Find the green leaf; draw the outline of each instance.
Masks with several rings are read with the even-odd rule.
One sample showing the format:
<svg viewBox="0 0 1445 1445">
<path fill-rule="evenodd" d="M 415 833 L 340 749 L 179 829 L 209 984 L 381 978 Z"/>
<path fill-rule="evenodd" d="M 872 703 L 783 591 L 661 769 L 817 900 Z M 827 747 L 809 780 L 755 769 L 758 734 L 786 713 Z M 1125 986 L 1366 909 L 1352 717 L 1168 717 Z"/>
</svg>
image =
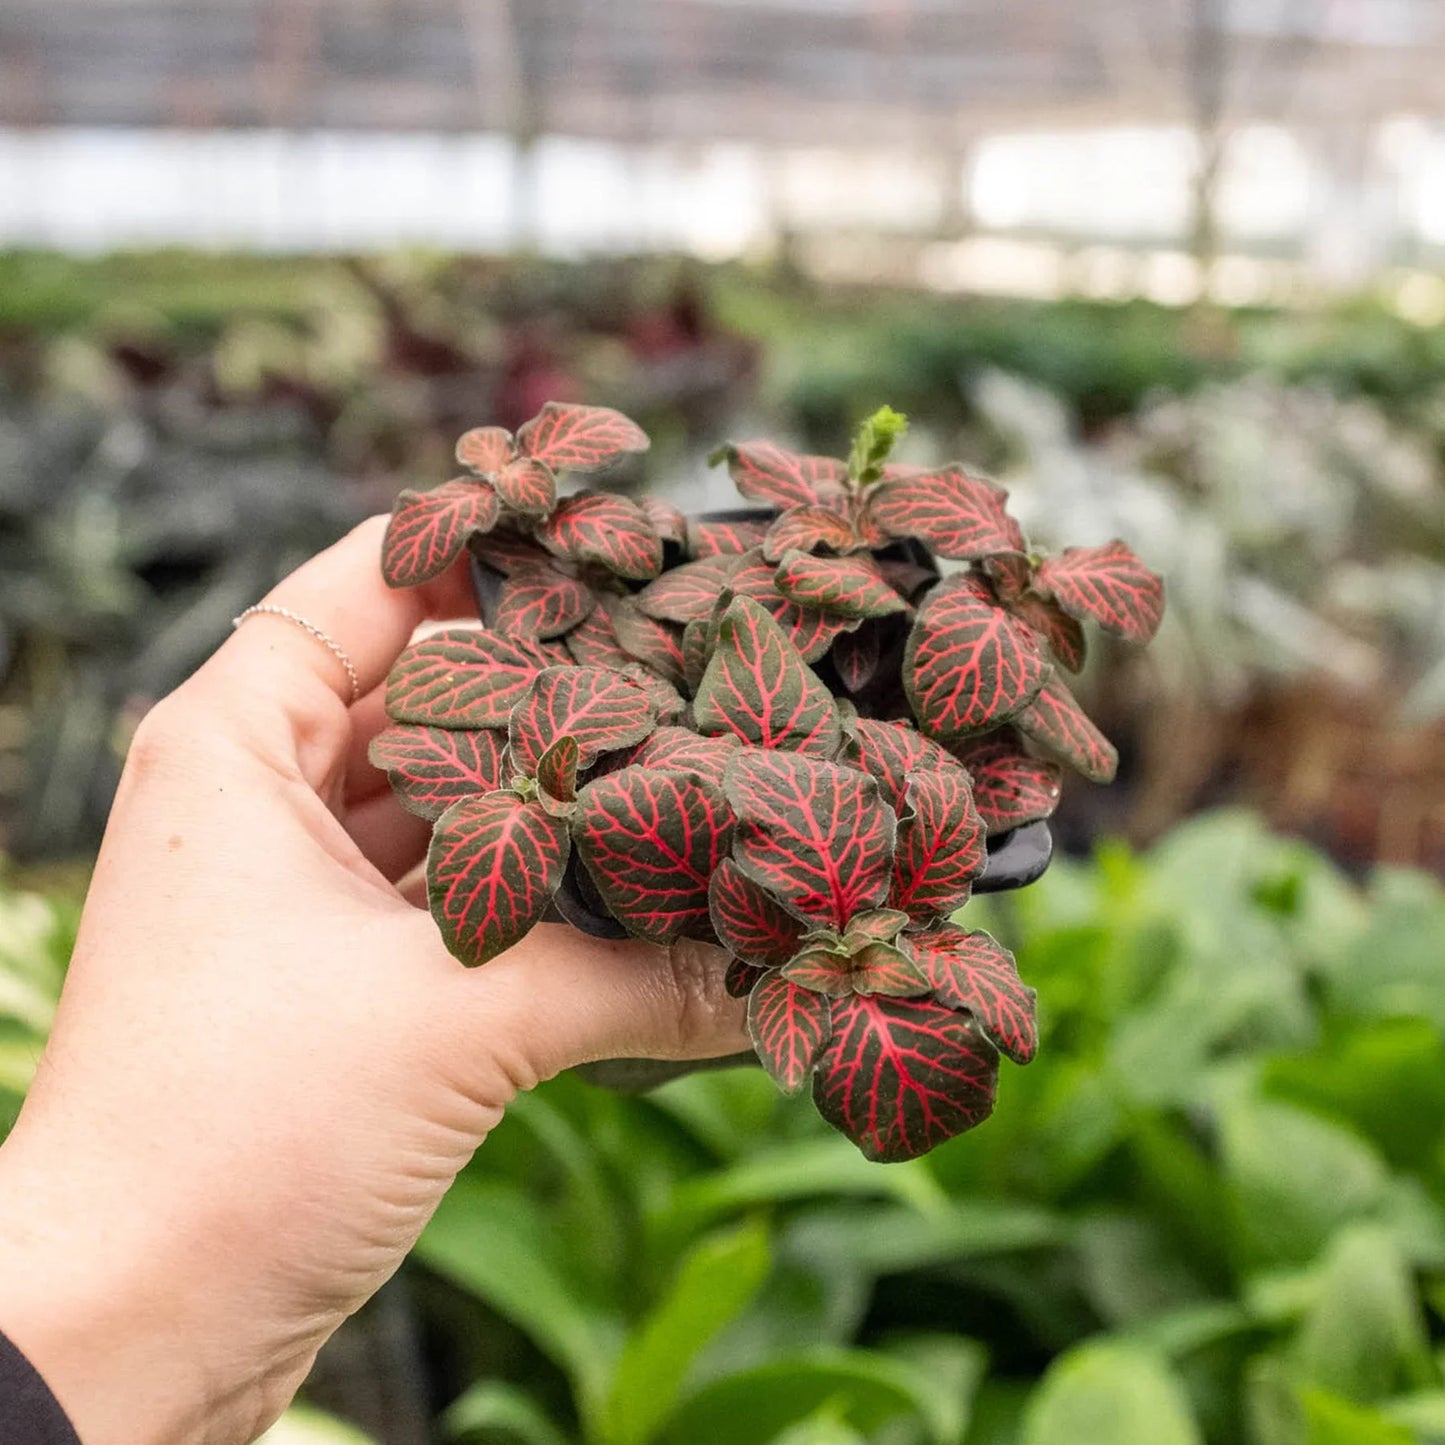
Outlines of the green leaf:
<svg viewBox="0 0 1445 1445">
<path fill-rule="evenodd" d="M 1244 1096 L 1226 1102 L 1219 1121 L 1222 1164 L 1231 1203 L 1237 1247 L 1245 1262 L 1261 1265 L 1309 1263 L 1339 1225 L 1369 1212 L 1384 1198 L 1386 1173 L 1380 1160 L 1364 1141 L 1324 1119 L 1286 1104 Z"/>
<path fill-rule="evenodd" d="M 1317 1296 L 1302 1323 L 1290 1353 L 1303 1379 L 1358 1402 L 1376 1402 L 1402 1389 L 1437 1383 L 1425 1324 L 1411 1273 L 1398 1246 L 1378 1228 L 1358 1227 L 1343 1232 L 1331 1246 L 1325 1258 Z"/>
<path fill-rule="evenodd" d="M 1421 1445 L 1420 1435 L 1376 1411 L 1363 1408 L 1328 1391 L 1316 1388 L 1304 1388 L 1299 1392 L 1306 1426 L 1306 1445 Z"/>
<path fill-rule="evenodd" d="M 1060 1247 L 1070 1238 L 1065 1221 L 1053 1212 L 1014 1201 L 959 1199 L 946 1209 L 924 1211 L 892 1204 L 829 1204 L 800 1214 L 787 1230 L 786 1251 L 839 1269 L 853 1263 L 875 1275 L 889 1274 L 1018 1252 Z M 908 1166 L 892 1165 L 889 1173 Z"/>
<path fill-rule="evenodd" d="M 618 1363 L 603 1420 L 603 1436 L 612 1445 L 645 1445 L 671 1411 L 691 1364 L 705 1345 L 748 1306 L 768 1273 L 772 1257 L 765 1225 L 752 1223 L 702 1240 L 683 1261 L 666 1294 L 628 1340 Z"/>
<path fill-rule="evenodd" d="M 825 1407 L 821 1411 L 796 1425 L 790 1427 L 774 1438 L 772 1445 L 869 1445 L 864 1436 L 840 1419 L 831 1407 Z"/>
<path fill-rule="evenodd" d="M 910 1418 L 926 1425 L 929 1415 L 923 1401 L 932 1391 L 923 1371 L 910 1363 L 863 1350 L 823 1349 L 732 1375 L 701 1388 L 676 1411 L 658 1438 L 660 1445 L 723 1445 L 768 1445 L 784 1430 L 809 1419 L 825 1406 L 833 1408 L 839 1421 L 871 1437 L 891 1421 Z"/>
<path fill-rule="evenodd" d="M 1378 1148 L 1396 1169 L 1411 1169 L 1445 1144 L 1445 1058 L 1437 1028 L 1424 1018 L 1368 1020 L 1349 1018 L 1330 1032 L 1315 1048 L 1267 1062 L 1262 1080 L 1270 1095 L 1281 1096 L 1348 1123 Z"/>
<path fill-rule="evenodd" d="M 479 1181 L 464 1173 L 449 1190 L 416 1246 L 415 1255 L 432 1270 L 481 1300 L 524 1331 L 570 1378 L 584 1416 L 594 1418 L 605 1397 L 623 1333 L 621 1320 L 614 1308 L 590 1297 L 576 1260 L 569 1258 L 530 1193 L 514 1185 Z"/>
<path fill-rule="evenodd" d="M 830 1137 L 770 1147 L 756 1146 L 745 1159 L 729 1168 L 704 1174 L 682 1184 L 674 1197 L 673 1215 L 703 1221 L 737 1209 L 817 1198 L 837 1199 L 841 1196 L 886 1197 L 913 1205 L 912 1213 L 942 1208 L 944 1197 L 925 1164 L 919 1160 L 879 1170 L 841 1139 Z"/>
<path fill-rule="evenodd" d="M 1388 1419 L 1413 1431 L 1429 1445 L 1438 1445 L 1445 1440 L 1445 1389 L 1434 1389 L 1416 1392 L 1393 1400 L 1381 1407 L 1381 1411 Z"/>
<path fill-rule="evenodd" d="M 1192 1262 L 1151 1218 L 1122 1212 L 1096 1215 L 1080 1222 L 1077 1245 L 1083 1286 L 1097 1312 L 1112 1325 L 1145 1325 L 1165 1312 L 1205 1302 L 1208 1291 L 1191 1266 Z"/>
<path fill-rule="evenodd" d="M 373 1445 L 372 1437 L 352 1425 L 324 1412 L 302 1405 L 291 1407 L 274 1425 L 261 1436 L 255 1445 Z"/>
<path fill-rule="evenodd" d="M 552 1421 L 540 1405 L 522 1389 L 504 1380 L 484 1380 L 471 1387 L 446 1410 L 441 1425 L 447 1437 L 471 1445 L 548 1445 L 568 1445 L 567 1437 Z"/>
<path fill-rule="evenodd" d="M 934 1440 L 949 1445 L 963 1441 L 969 1426 L 975 1396 L 987 1372 L 987 1350 L 976 1341 L 940 1334 L 922 1334 L 893 1337 L 885 1342 L 886 1352 L 895 1359 L 906 1361 L 917 1368 L 926 1386 L 919 1396 L 919 1404 Z"/>
<path fill-rule="evenodd" d="M 1445 931 L 1445 889 L 1416 875 L 1383 875 L 1375 882 L 1375 907 L 1368 926 L 1331 971 L 1329 982 L 1331 1003 L 1341 1011 L 1371 1017 L 1416 1017 L 1428 1019 L 1439 1029 L 1445 1029 L 1445 987 L 1441 987 L 1440 962 Z"/>
<path fill-rule="evenodd" d="M 1202 1439 L 1179 1381 L 1161 1360 L 1138 1347 L 1108 1342 L 1082 1345 L 1059 1357 L 1046 1372 L 1026 1412 L 1021 1445 L 1201 1445 Z"/>
<path fill-rule="evenodd" d="M 909 425 L 907 416 L 884 405 L 863 421 L 854 437 L 848 460 L 848 474 L 859 486 L 866 486 L 878 480 L 882 473 L 882 469 L 897 442 L 906 434 Z"/>
<path fill-rule="evenodd" d="M 1323 1388 L 1299 1384 L 1280 1359 L 1268 1357 L 1256 1362 L 1250 1370 L 1246 1386 L 1245 1402 L 1250 1438 L 1260 1445 L 1422 1445 L 1431 1438 L 1389 1418 L 1386 1414 L 1359 1405 Z"/>
</svg>

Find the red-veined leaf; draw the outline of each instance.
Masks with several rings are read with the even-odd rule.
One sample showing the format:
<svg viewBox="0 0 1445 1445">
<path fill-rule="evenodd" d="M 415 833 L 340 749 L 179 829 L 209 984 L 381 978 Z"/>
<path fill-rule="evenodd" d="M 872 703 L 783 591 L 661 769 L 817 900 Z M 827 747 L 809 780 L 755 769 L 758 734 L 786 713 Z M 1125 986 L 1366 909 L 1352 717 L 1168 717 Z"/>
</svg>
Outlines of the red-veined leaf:
<svg viewBox="0 0 1445 1445">
<path fill-rule="evenodd" d="M 730 732 L 715 736 L 700 736 L 686 727 L 660 727 L 638 744 L 629 761 L 655 768 L 687 772 L 721 786 L 727 764 L 741 745 L 740 740 Z"/>
<path fill-rule="evenodd" d="M 765 889 L 755 882 L 731 859 L 725 859 L 714 873 L 710 885 L 710 915 L 715 933 L 722 944 L 739 957 L 760 965 L 776 966 L 786 962 L 797 950 L 805 926 Z"/>
<path fill-rule="evenodd" d="M 1060 556 L 1047 559 L 1040 565 L 1035 584 L 1038 591 L 1057 600 L 1066 611 L 1077 617 L 1096 620 L 1103 628 L 1133 642 L 1148 642 L 1158 629 L 1164 611 L 1164 589 L 1161 577 L 1149 570 L 1126 543 L 1117 538 L 1099 547 L 1066 549 Z"/>
<path fill-rule="evenodd" d="M 830 997 L 840 997 L 854 990 L 854 961 L 848 953 L 820 945 L 803 948 L 781 967 L 781 975 L 796 986 Z"/>
<path fill-rule="evenodd" d="M 806 1082 L 831 1033 L 829 1000 L 774 973 L 760 980 L 749 997 L 748 1026 L 756 1051 L 765 1068 L 785 1093 L 796 1093 Z"/>
<path fill-rule="evenodd" d="M 923 922 L 952 913 L 968 900 L 972 881 L 987 863 L 986 831 L 973 803 L 967 773 L 951 762 L 947 769 L 913 772 L 907 778 L 907 806 L 899 817 L 890 905 L 906 912 L 916 921 Z"/>
<path fill-rule="evenodd" d="M 863 945 L 853 957 L 852 991 L 860 994 L 912 998 L 926 994 L 932 986 L 912 958 L 897 945 L 873 940 Z"/>
<path fill-rule="evenodd" d="M 954 465 L 937 471 L 902 469 L 869 495 L 868 508 L 873 520 L 893 537 L 914 537 L 925 542 L 936 555 L 953 560 L 977 560 L 993 553 L 1014 550 L 1020 541 L 1016 523 L 1006 514 L 1006 495 L 981 479 L 971 477 Z"/>
<path fill-rule="evenodd" d="M 859 545 L 852 526 L 846 516 L 827 506 L 805 505 L 790 508 L 771 524 L 762 545 L 765 559 L 776 564 L 789 549 L 810 552 L 820 546 L 836 552 L 849 552 Z"/>
<path fill-rule="evenodd" d="M 1116 749 L 1086 715 L 1069 689 L 1058 678 L 1050 678 L 1034 699 L 1014 720 L 1014 725 L 1047 752 L 1065 762 L 1091 781 L 1105 783 L 1112 781 L 1117 771 L 1118 755 Z"/>
<path fill-rule="evenodd" d="M 947 924 L 935 931 L 910 936 L 917 962 L 941 1004 L 969 1011 L 996 1045 L 1015 1062 L 1025 1065 L 1033 1058 L 1037 1048 L 1036 995 L 1019 977 L 1013 955 L 984 931 L 969 932 Z"/>
<path fill-rule="evenodd" d="M 501 501 L 514 511 L 536 516 L 546 516 L 556 503 L 555 476 L 548 466 L 534 458 L 520 457 L 511 461 L 492 475 L 492 483 Z"/>
<path fill-rule="evenodd" d="M 631 765 L 588 784 L 581 792 L 572 833 L 584 863 L 612 913 L 635 935 L 665 944 L 683 935 L 705 931 L 709 923 L 709 884 L 726 857 L 733 833 L 733 819 L 720 788 L 692 774 Z"/>
<path fill-rule="evenodd" d="M 456 559 L 473 533 L 484 532 L 494 525 L 498 515 L 497 495 L 487 483 L 459 478 L 427 492 L 405 490 L 398 497 L 384 537 L 382 549 L 382 569 L 387 585 L 398 588 L 418 585 L 445 572 Z"/>
<path fill-rule="evenodd" d="M 689 521 L 688 528 L 688 544 L 690 553 L 696 558 L 724 555 L 740 555 L 757 547 L 764 541 L 769 523 L 760 520 L 720 521 Z"/>
<path fill-rule="evenodd" d="M 866 621 L 856 632 L 843 632 L 832 644 L 830 656 L 842 684 L 847 691 L 857 693 L 871 681 L 877 670 L 881 656 L 879 634 L 876 625 Z"/>
<path fill-rule="evenodd" d="M 469 543 L 470 551 L 484 564 L 505 575 L 524 568 L 545 568 L 554 566 L 552 555 L 533 540 L 509 528 L 498 528 L 479 536 L 474 536 Z"/>
<path fill-rule="evenodd" d="M 487 729 L 457 731 L 404 723 L 386 729 L 374 737 L 367 752 L 372 765 L 387 772 L 391 785 L 404 807 L 425 818 L 434 819 L 460 798 L 493 791 L 502 787 L 504 738 L 497 732 Z"/>
<path fill-rule="evenodd" d="M 843 936 L 844 944 L 851 953 L 869 942 L 893 942 L 910 921 L 907 913 L 891 908 L 870 911 L 856 915 L 851 919 Z"/>
<path fill-rule="evenodd" d="M 687 702 L 677 688 L 640 662 L 630 659 L 622 667 L 614 669 L 644 689 L 651 697 L 657 721 L 664 723 L 675 722 L 686 710 Z"/>
<path fill-rule="evenodd" d="M 570 816 L 575 804 L 577 778 L 580 766 L 581 752 L 577 739 L 568 735 L 557 738 L 543 753 L 536 764 L 535 776 L 540 792 L 539 800 L 549 813 Z"/>
<path fill-rule="evenodd" d="M 841 742 L 834 755 L 836 760 L 848 761 L 846 754 L 860 718 L 858 709 L 854 702 L 845 696 L 835 697 L 835 708 L 838 714 Z"/>
<path fill-rule="evenodd" d="M 1020 747 L 1011 729 L 957 746 L 953 752 L 971 776 L 974 805 L 991 836 L 1052 816 L 1061 797 L 1061 771 L 1056 764 L 1032 757 Z"/>
<path fill-rule="evenodd" d="M 883 903 L 887 890 L 896 823 L 892 810 L 880 799 L 875 781 L 855 769 L 789 753 L 747 749 L 728 765 L 723 788 L 740 821 L 734 851 L 738 864 L 760 885 L 805 916 L 838 931 L 855 915 Z"/>
<path fill-rule="evenodd" d="M 983 560 L 984 569 L 1000 599 L 1011 603 L 1022 595 L 1031 583 L 1034 569 L 1028 554 L 1018 551 L 994 553 Z"/>
<path fill-rule="evenodd" d="M 663 560 L 662 542 L 640 507 L 628 498 L 601 492 L 583 491 L 562 500 L 540 528 L 537 535 L 542 544 L 557 555 L 600 564 L 620 576 L 641 581 L 657 576 Z"/>
<path fill-rule="evenodd" d="M 647 615 L 658 620 L 684 623 L 708 617 L 722 590 L 728 586 L 739 559 L 730 555 L 697 560 L 669 570 L 649 583 L 635 597 L 636 605 Z"/>
<path fill-rule="evenodd" d="M 530 774 L 545 751 L 558 738 L 571 735 L 578 743 L 584 767 L 600 753 L 624 747 L 640 740 L 653 725 L 654 705 L 648 693 L 633 681 L 607 669 L 578 666 L 549 668 L 539 673 L 511 713 L 509 735 L 515 766 Z"/>
<path fill-rule="evenodd" d="M 840 634 L 859 625 L 856 621 L 793 602 L 779 593 L 775 581 L 775 570 L 756 550 L 742 559 L 729 582 L 733 592 L 758 602 L 770 613 L 794 648 L 808 663 L 820 659 Z"/>
<path fill-rule="evenodd" d="M 883 797 L 899 816 L 905 811 L 908 774 L 920 771 L 944 771 L 957 766 L 953 757 L 940 746 L 905 722 L 859 718 L 853 729 L 846 750 L 848 760 L 877 780 Z"/>
<path fill-rule="evenodd" d="M 710 619 L 698 619 L 685 625 L 682 642 L 683 669 L 686 688 L 694 694 L 704 674 L 712 644 L 712 629 Z"/>
<path fill-rule="evenodd" d="M 598 606 L 565 636 L 565 643 L 570 655 L 578 664 L 619 669 L 633 662 L 633 658 L 619 643 L 611 622 L 604 610 Z"/>
<path fill-rule="evenodd" d="M 838 487 L 846 478 L 846 465 L 832 458 L 796 454 L 785 450 L 771 442 L 759 439 L 723 447 L 718 455 L 726 457 L 729 472 L 743 497 L 784 508 L 815 503 L 820 499 L 820 488 Z"/>
<path fill-rule="evenodd" d="M 501 586 L 494 627 L 507 635 L 549 639 L 568 632 L 591 613 L 595 605 L 595 597 L 587 585 L 552 568 L 517 568 Z"/>
<path fill-rule="evenodd" d="M 997 1075 L 997 1053 L 972 1018 L 926 998 L 908 999 L 853 995 L 832 1002 L 833 1037 L 818 1063 L 813 1085 L 813 1098 L 823 1118 L 854 1141 L 868 1158 L 891 1163 L 915 1157 L 982 1122 L 992 1112 Z"/>
<path fill-rule="evenodd" d="M 775 585 L 782 595 L 801 606 L 820 609 L 849 617 L 872 618 L 908 610 L 909 604 L 883 577 L 876 562 L 864 553 L 843 557 L 821 557 L 798 551 L 790 551 L 784 555 L 775 572 Z"/>
<path fill-rule="evenodd" d="M 422 639 L 403 650 L 387 680 L 386 709 L 393 721 L 425 724 L 449 729 L 505 727 L 512 709 L 541 669 L 532 652 L 496 634 L 473 628 L 449 628 Z"/>
<path fill-rule="evenodd" d="M 675 625 L 659 622 L 643 614 L 631 597 L 606 597 L 602 601 L 614 634 L 620 646 L 633 660 L 641 662 L 676 686 L 685 685 L 685 672 L 681 641 L 681 629 Z"/>
<path fill-rule="evenodd" d="M 461 436 L 456 444 L 455 455 L 460 464 L 481 475 L 493 474 L 505 466 L 514 454 L 513 438 L 508 430 L 495 426 L 473 428 Z"/>
<path fill-rule="evenodd" d="M 709 734 L 731 733 L 762 748 L 783 748 L 830 757 L 841 737 L 831 692 L 804 663 L 762 606 L 748 598 L 736 597 L 723 615 L 715 647 L 697 691 L 693 709 L 699 731 Z"/>
<path fill-rule="evenodd" d="M 942 587 L 929 598 L 908 637 L 903 666 L 903 682 L 913 712 L 922 730 L 936 737 L 957 737 L 996 726 L 1020 711 L 1037 693 L 1049 671 L 1032 638 L 999 607 L 980 598 L 970 584 Z"/>
<path fill-rule="evenodd" d="M 853 510 L 853 523 L 858 544 L 867 550 L 876 551 L 889 546 L 894 540 L 878 523 L 871 513 L 864 498 L 861 504 L 855 503 Z"/>
<path fill-rule="evenodd" d="M 1082 668 L 1086 655 L 1086 643 L 1083 629 L 1079 621 L 1065 612 L 1055 603 L 1029 593 L 1010 603 L 1011 609 L 1043 642 L 1054 658 L 1071 671 L 1077 672 Z"/>
<path fill-rule="evenodd" d="M 517 650 L 535 661 L 539 667 L 573 666 L 573 660 L 563 640 L 559 638 L 545 639 L 514 634 L 508 639 Z"/>
<path fill-rule="evenodd" d="M 537 415 L 523 425 L 516 436 L 519 453 L 543 463 L 554 472 L 571 471 L 591 472 L 606 467 L 625 455 L 646 451 L 650 444 L 646 433 L 632 420 L 612 408 L 548 401 Z"/>
<path fill-rule="evenodd" d="M 428 886 L 431 911 L 451 952 L 465 964 L 485 963 L 524 937 L 542 916 L 563 875 L 569 851 L 567 822 L 551 815 L 538 803 L 526 803 L 511 792 L 495 792 L 455 802 L 439 819 L 428 851 Z"/>
<path fill-rule="evenodd" d="M 658 535 L 665 541 L 685 544 L 687 531 L 686 518 L 680 509 L 658 497 L 646 495 L 640 499 L 639 504 Z"/>
<path fill-rule="evenodd" d="M 768 974 L 768 969 L 751 963 L 741 957 L 734 957 L 730 961 L 725 972 L 724 981 L 725 990 L 729 997 L 738 999 L 747 997 L 753 989 Z"/>
<path fill-rule="evenodd" d="M 850 993 L 918 997 L 928 992 L 930 984 L 913 960 L 898 946 L 878 941 L 866 941 L 852 954 L 820 943 L 804 948 L 782 967 L 780 974 L 796 985 L 830 997 L 841 997 Z"/>
</svg>

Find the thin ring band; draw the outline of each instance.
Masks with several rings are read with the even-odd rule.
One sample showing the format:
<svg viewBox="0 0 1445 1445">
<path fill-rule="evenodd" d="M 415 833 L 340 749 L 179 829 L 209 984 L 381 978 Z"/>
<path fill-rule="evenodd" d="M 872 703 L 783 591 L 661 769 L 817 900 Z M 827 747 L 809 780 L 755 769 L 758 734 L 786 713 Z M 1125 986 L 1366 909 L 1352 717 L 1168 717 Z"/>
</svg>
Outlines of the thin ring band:
<svg viewBox="0 0 1445 1445">
<path fill-rule="evenodd" d="M 250 618 L 259 615 L 276 615 L 300 627 L 329 650 L 344 669 L 350 683 L 351 692 L 349 703 L 354 705 L 360 696 L 360 681 L 354 665 L 340 645 L 321 629 L 301 616 L 283 607 L 262 603 L 248 607 L 232 621 L 233 631 Z"/>
</svg>

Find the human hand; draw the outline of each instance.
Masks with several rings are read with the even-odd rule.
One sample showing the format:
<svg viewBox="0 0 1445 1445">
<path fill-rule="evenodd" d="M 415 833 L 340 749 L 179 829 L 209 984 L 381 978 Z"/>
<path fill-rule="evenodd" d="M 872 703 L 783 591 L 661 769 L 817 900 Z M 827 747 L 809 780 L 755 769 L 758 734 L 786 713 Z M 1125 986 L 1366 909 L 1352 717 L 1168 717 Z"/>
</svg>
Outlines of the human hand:
<svg viewBox="0 0 1445 1445">
<path fill-rule="evenodd" d="M 423 857 L 428 825 L 400 810 L 365 750 L 385 721 L 379 684 L 418 622 L 467 610 L 463 571 L 418 591 L 388 591 L 377 566 L 383 523 L 375 518 L 293 575 L 266 600 L 311 621 L 344 648 L 361 679 L 357 704 L 341 664 L 295 623 L 268 614 L 247 621 L 197 674 L 144 718 L 134 741 L 97 864 L 55 1028 L 21 1119 L 0 1154 L 0 1324 L 48 1380 L 87 1445 L 251 1441 L 284 1409 L 324 1340 L 395 1271 L 451 1182 L 516 1093 L 569 1065 L 605 1056 L 707 1057 L 746 1048 L 741 1005 L 727 998 L 709 949 L 605 942 L 548 924 L 484 968 L 468 971 L 447 954 L 429 916 L 395 886 Z"/>
</svg>

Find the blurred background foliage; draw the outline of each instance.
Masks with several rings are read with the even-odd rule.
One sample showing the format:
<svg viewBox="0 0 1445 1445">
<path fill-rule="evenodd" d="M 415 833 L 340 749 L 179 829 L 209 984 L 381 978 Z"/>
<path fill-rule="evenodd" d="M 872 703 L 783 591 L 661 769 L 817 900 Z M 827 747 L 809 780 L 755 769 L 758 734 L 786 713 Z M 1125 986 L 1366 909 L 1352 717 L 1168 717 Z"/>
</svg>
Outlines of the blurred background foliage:
<svg viewBox="0 0 1445 1445">
<path fill-rule="evenodd" d="M 1121 784 L 1071 792 L 1059 826 L 1074 847 L 1107 829 L 1144 843 L 1198 807 L 1245 801 L 1357 869 L 1379 859 L 1440 870 L 1445 859 L 1445 335 L 1360 300 L 1310 312 L 967 298 L 824 284 L 787 268 L 655 258 L 570 262 L 411 253 L 348 258 L 132 253 L 93 258 L 0 253 L 0 842 L 19 858 L 65 858 L 95 845 L 132 720 L 219 642 L 231 617 L 299 559 L 408 485 L 434 485 L 449 474 L 454 436 L 483 419 L 515 426 L 553 396 L 621 405 L 653 434 L 654 452 L 623 484 L 646 485 L 694 508 L 730 502 L 729 484 L 704 466 L 718 440 L 761 432 L 836 452 L 859 417 L 886 400 L 914 418 L 904 455 L 918 462 L 961 458 L 1005 481 L 1032 537 L 1048 548 L 1124 535 L 1170 580 L 1167 628 L 1147 657 L 1099 647 L 1083 688 L 1122 750 Z"/>
<path fill-rule="evenodd" d="M 1383 867 L 1355 882 L 1309 844 L 1273 835 L 1250 813 L 1230 809 L 1193 818 L 1144 851 L 1102 842 L 1087 859 L 1062 859 L 1035 888 L 971 904 L 966 915 L 1015 947 L 1040 994 L 1044 1045 L 1034 1065 L 1005 1073 L 997 1113 L 984 1127 L 907 1166 L 875 1167 L 753 1070 L 691 1076 L 643 1097 L 619 1097 L 564 1075 L 520 1099 L 457 1183 L 402 1272 L 324 1351 L 307 1392 L 312 1412 L 278 1426 L 277 1441 L 327 1442 L 346 1417 L 375 1441 L 507 1445 L 844 1445 L 1404 1445 L 1445 1440 L 1445 890 L 1420 872 Z M 78 885 L 55 877 L 0 885 L 0 1120 L 12 1117 L 44 1037 L 73 932 Z"/>
</svg>

